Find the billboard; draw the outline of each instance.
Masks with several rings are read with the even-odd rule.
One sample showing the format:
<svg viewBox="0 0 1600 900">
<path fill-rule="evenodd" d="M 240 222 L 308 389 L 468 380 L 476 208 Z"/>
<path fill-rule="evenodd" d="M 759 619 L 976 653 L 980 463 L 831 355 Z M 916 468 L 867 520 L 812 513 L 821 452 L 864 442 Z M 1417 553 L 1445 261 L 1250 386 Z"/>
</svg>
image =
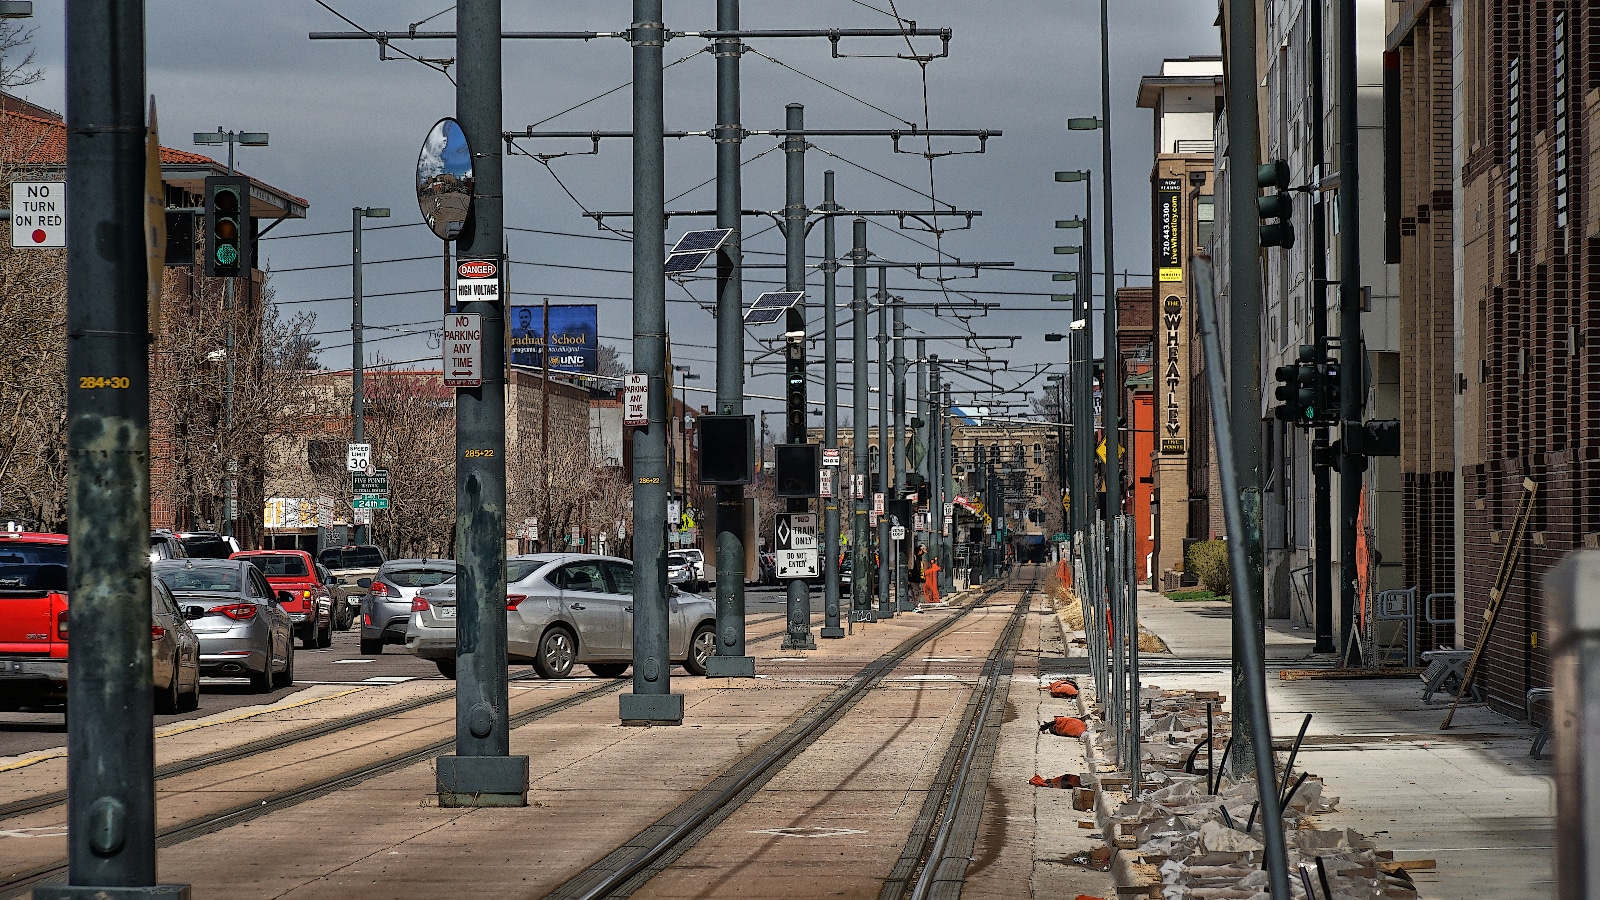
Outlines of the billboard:
<svg viewBox="0 0 1600 900">
<path fill-rule="evenodd" d="M 1181 235 L 1183 187 L 1182 178 L 1160 178 L 1156 187 L 1156 201 L 1155 256 L 1159 282 L 1180 282 L 1184 281 L 1183 268 L 1185 263 Z"/>
<path fill-rule="evenodd" d="M 509 362 L 513 365 L 540 367 L 544 365 L 543 355 L 548 346 L 550 370 L 560 372 L 596 374 L 598 366 L 598 342 L 597 305 L 549 305 L 548 310 L 550 336 L 547 342 L 544 336 L 545 305 L 514 305 L 510 307 L 509 328 Z"/>
</svg>

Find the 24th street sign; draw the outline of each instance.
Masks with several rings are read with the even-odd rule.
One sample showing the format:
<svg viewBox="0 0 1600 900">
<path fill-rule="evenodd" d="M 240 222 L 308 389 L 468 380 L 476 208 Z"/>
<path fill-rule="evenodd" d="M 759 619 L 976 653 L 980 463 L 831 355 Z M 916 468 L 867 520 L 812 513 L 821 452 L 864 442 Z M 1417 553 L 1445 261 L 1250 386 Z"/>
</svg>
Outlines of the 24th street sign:
<svg viewBox="0 0 1600 900">
<path fill-rule="evenodd" d="M 374 509 L 385 510 L 389 509 L 389 500 L 387 496 L 367 494 L 355 496 L 352 501 L 352 510 L 370 510 Z"/>
</svg>

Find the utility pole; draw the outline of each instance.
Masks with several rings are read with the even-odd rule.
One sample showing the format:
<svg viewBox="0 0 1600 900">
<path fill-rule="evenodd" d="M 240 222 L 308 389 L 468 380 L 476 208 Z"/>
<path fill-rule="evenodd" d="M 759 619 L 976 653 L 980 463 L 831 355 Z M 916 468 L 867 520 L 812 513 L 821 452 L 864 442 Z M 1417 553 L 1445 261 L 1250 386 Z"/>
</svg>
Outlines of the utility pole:
<svg viewBox="0 0 1600 900">
<path fill-rule="evenodd" d="M 1313 521 L 1313 583 L 1314 653 L 1334 653 L 1339 651 L 1333 640 L 1332 548 L 1329 426 L 1319 425 L 1312 429 Z M 1313 339 L 1319 364 L 1326 365 L 1328 354 L 1327 290 L 1328 285 L 1326 205 L 1322 190 L 1313 190 L 1311 194 L 1312 239 L 1310 245 L 1311 276 L 1307 284 L 1312 321 Z M 1325 175 L 1324 98 L 1323 66 L 1316 65 L 1309 68 L 1312 115 L 1308 119 L 1312 172 L 1309 182 L 1319 183 Z M 1324 59 L 1323 17 L 1319 12 L 1309 17 L 1309 36 L 1308 59 Z"/>
<path fill-rule="evenodd" d="M 869 441 L 867 301 L 867 271 L 866 219 L 856 217 L 853 221 L 852 343 L 853 361 L 853 420 L 854 482 L 851 492 L 854 498 L 852 538 L 852 589 L 851 622 L 876 622 L 877 617 L 871 601 L 871 555 L 869 549 L 871 541 L 868 524 L 870 481 L 868 449 Z"/>
<path fill-rule="evenodd" d="M 878 564 L 878 615 L 880 619 L 894 618 L 895 612 L 891 582 L 889 525 L 887 502 L 892 495 L 891 486 L 890 411 L 888 378 L 889 358 L 887 268 L 878 268 L 878 372 L 879 376 L 878 429 L 879 442 L 878 469 L 879 488 L 885 499 L 884 513 L 879 516 L 877 531 Z"/>
<path fill-rule="evenodd" d="M 362 220 L 367 217 L 386 218 L 391 214 L 389 208 L 353 207 L 352 212 L 352 412 L 353 420 L 352 443 L 364 443 L 364 359 L 363 344 L 364 330 L 363 309 Z M 362 544 L 371 543 L 371 526 L 358 526 L 354 543 Z"/>
<path fill-rule="evenodd" d="M 891 301 L 893 317 L 893 449 L 894 489 L 891 497 L 897 501 L 903 498 L 907 490 L 907 462 L 905 451 L 906 375 L 904 306 L 902 297 L 893 297 Z M 915 604 L 911 602 L 904 557 L 898 541 L 894 541 L 891 535 L 890 549 L 895 555 L 896 591 L 899 611 L 915 610 Z M 914 542 L 915 520 L 898 522 Z"/>
<path fill-rule="evenodd" d="M 824 447 L 838 451 L 837 409 L 837 345 L 836 304 L 838 261 L 836 257 L 835 173 L 828 169 L 824 174 L 824 257 L 823 262 L 824 284 Z M 840 541 L 839 502 L 848 490 L 839 477 L 844 469 L 836 465 L 828 473 L 834 480 L 830 496 L 822 499 L 824 508 L 823 573 L 825 621 L 819 635 L 825 639 L 843 638 L 846 634 L 840 619 L 839 547 Z"/>
<path fill-rule="evenodd" d="M 154 758 L 151 678 L 149 532 L 149 279 L 146 242 L 146 151 L 145 94 L 144 3 L 132 0 L 122 5 L 74 4 L 67 8 L 67 201 L 74 212 L 68 219 L 68 519 L 73 558 L 67 580 L 74 613 L 68 712 L 68 884 L 39 884 L 33 895 L 52 898 L 189 897 L 188 885 L 156 885 Z"/>
<path fill-rule="evenodd" d="M 1340 481 L 1341 633 L 1347 665 L 1359 664 L 1359 651 L 1351 638 L 1355 628 L 1358 520 L 1366 463 L 1362 441 L 1365 350 L 1361 327 L 1362 288 L 1360 262 L 1358 132 L 1355 0 L 1338 0 L 1339 166 L 1338 214 L 1340 231 L 1340 360 L 1342 420 Z"/>
<path fill-rule="evenodd" d="M 526 806 L 527 756 L 509 756 L 507 642 L 505 607 L 505 393 L 504 310 L 499 297 L 493 302 L 477 300 L 458 304 L 461 312 L 481 315 L 483 378 L 481 387 L 456 389 L 457 690 L 455 755 L 439 756 L 435 774 L 441 807 Z M 501 0 L 463 0 L 457 6 L 457 117 L 473 154 L 474 185 L 471 210 L 459 240 L 458 259 L 493 260 L 503 284 L 503 160 L 499 135 L 501 116 Z"/>
<path fill-rule="evenodd" d="M 801 299 L 786 311 L 786 352 L 791 360 L 797 356 L 801 361 L 800 372 L 804 372 L 806 323 L 805 282 L 805 237 L 809 212 L 804 199 L 804 165 L 806 142 L 801 133 L 804 129 L 804 107 L 794 102 L 786 107 L 786 130 L 791 132 L 784 141 L 786 198 L 784 216 L 786 290 L 802 292 Z M 809 586 L 803 578 L 794 578 L 787 584 L 788 631 L 782 647 L 786 649 L 815 649 L 816 644 L 810 630 L 810 603 Z M 807 409 L 803 401 L 797 410 L 791 405 L 786 411 L 786 440 L 792 444 L 807 443 Z M 793 513 L 806 513 L 810 508 L 809 498 L 788 498 L 788 510 Z M 804 380 L 800 384 L 803 399 Z"/>
<path fill-rule="evenodd" d="M 946 565 L 943 555 L 945 542 L 945 519 L 943 512 L 946 494 L 945 468 L 943 463 L 944 451 L 942 390 L 939 358 L 937 354 L 928 355 L 929 377 L 927 394 L 928 414 L 926 427 L 928 435 L 927 468 L 929 479 L 929 514 L 930 536 L 929 559 L 936 562 L 942 570 Z M 944 583 L 941 578 L 938 582 L 942 591 Z"/>
<path fill-rule="evenodd" d="M 732 231 L 717 253 L 717 408 L 720 415 L 744 415 L 742 263 L 741 87 L 741 58 L 744 45 L 736 38 L 724 38 L 713 43 L 717 79 L 716 174 L 717 227 Z M 707 675 L 714 677 L 755 677 L 755 665 L 745 646 L 745 525 L 748 514 L 744 485 L 720 485 L 716 487 L 716 563 L 717 653 L 707 661 Z M 717 0 L 717 29 L 724 32 L 737 32 L 740 27 L 740 0 Z"/>
<path fill-rule="evenodd" d="M 662 0 L 634 0 L 632 32 L 634 121 L 633 181 L 635 221 L 633 250 L 634 332 L 634 365 L 649 378 L 649 425 L 634 432 L 634 632 L 633 691 L 619 696 L 619 715 L 624 724 L 682 724 L 683 695 L 671 693 L 666 574 L 667 450 L 669 379 L 665 356 L 666 324 L 664 258 L 664 106 L 662 57 L 666 35 Z"/>
<path fill-rule="evenodd" d="M 1249 703 L 1246 681 L 1252 676 L 1239 648 L 1264 642 L 1262 557 L 1260 539 L 1260 371 L 1259 350 L 1261 294 L 1259 268 L 1260 242 L 1255 173 L 1259 169 L 1255 8 L 1254 2 L 1231 0 L 1228 4 L 1226 109 L 1228 134 L 1229 236 L 1229 419 L 1234 445 L 1237 488 L 1244 534 L 1228 536 L 1243 543 L 1249 597 L 1258 607 L 1254 616 L 1232 618 L 1234 657 L 1231 675 L 1235 698 Z M 1250 711 L 1242 710 L 1235 718 L 1234 773 L 1243 775 L 1254 771 L 1256 747 Z M 1252 635 L 1241 634 L 1248 618 L 1260 631 Z"/>
</svg>

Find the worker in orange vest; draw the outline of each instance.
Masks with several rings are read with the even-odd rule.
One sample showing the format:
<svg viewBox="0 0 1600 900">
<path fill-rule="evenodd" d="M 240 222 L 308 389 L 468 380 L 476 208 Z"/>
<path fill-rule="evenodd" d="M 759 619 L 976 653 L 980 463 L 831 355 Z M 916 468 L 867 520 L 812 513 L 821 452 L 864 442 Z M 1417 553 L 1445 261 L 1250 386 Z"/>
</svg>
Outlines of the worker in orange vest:
<svg viewBox="0 0 1600 900">
<path fill-rule="evenodd" d="M 923 603 L 936 603 L 940 602 L 937 578 L 938 574 L 941 569 L 936 558 L 929 558 L 924 571 L 924 590 Z"/>
</svg>

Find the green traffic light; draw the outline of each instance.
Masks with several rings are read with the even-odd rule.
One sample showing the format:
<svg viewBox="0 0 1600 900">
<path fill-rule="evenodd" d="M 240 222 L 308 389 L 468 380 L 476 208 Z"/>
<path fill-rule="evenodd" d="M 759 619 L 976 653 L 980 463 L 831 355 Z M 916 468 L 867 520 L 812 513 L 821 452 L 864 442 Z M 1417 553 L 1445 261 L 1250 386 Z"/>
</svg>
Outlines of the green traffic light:
<svg viewBox="0 0 1600 900">
<path fill-rule="evenodd" d="M 231 244 L 222 244 L 216 248 L 216 257 L 219 264 L 226 265 L 232 265 L 238 261 L 238 251 L 237 247 Z"/>
</svg>

